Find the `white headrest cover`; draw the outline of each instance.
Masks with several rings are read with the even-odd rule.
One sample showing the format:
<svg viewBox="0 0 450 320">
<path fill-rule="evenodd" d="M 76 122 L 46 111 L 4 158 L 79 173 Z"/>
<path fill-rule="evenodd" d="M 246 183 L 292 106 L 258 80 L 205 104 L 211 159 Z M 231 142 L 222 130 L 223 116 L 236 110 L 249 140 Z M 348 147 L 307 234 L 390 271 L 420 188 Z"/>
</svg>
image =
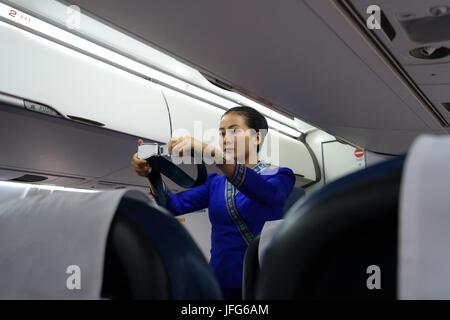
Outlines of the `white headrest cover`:
<svg viewBox="0 0 450 320">
<path fill-rule="evenodd" d="M 403 173 L 400 198 L 399 243 L 398 278 L 398 299 L 450 299 L 450 136 L 437 136 L 423 135 L 416 140 L 408 153 Z"/>
</svg>

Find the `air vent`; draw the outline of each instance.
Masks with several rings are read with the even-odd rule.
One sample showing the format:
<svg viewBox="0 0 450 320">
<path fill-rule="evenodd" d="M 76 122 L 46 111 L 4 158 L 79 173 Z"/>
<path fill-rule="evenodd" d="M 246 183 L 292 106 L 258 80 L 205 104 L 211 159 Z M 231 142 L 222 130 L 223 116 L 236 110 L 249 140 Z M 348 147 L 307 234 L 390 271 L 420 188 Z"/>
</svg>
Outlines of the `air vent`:
<svg viewBox="0 0 450 320">
<path fill-rule="evenodd" d="M 31 175 L 27 174 L 20 177 L 14 179 L 8 180 L 11 181 L 17 182 L 32 183 L 41 182 L 47 180 L 48 178 L 43 176 Z"/>
<path fill-rule="evenodd" d="M 446 47 L 421 47 L 412 50 L 408 53 L 412 56 L 416 58 L 429 60 L 432 59 L 438 59 L 446 57 L 450 55 L 450 49 Z"/>
<path fill-rule="evenodd" d="M 429 11 L 431 15 L 438 17 L 438 16 L 442 16 L 446 15 L 450 13 L 450 7 L 441 5 L 439 5 L 437 6 L 431 7 Z"/>
<path fill-rule="evenodd" d="M 67 117 L 74 121 L 85 124 L 93 126 L 102 127 L 106 126 L 105 125 L 105 124 L 92 120 L 80 117 L 69 115 L 67 115 Z"/>
</svg>

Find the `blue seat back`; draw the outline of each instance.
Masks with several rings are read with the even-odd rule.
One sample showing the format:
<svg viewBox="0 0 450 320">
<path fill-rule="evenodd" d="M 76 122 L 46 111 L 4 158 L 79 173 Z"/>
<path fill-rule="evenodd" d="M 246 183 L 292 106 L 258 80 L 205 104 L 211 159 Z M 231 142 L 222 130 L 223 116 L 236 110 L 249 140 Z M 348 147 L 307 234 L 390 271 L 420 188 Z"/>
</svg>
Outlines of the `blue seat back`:
<svg viewBox="0 0 450 320">
<path fill-rule="evenodd" d="M 298 201 L 286 214 L 284 220 L 266 253 L 257 284 L 256 299 L 314 299 L 329 298 L 333 299 L 352 298 L 396 298 L 397 235 L 399 190 L 404 160 L 405 156 L 400 156 L 351 174 L 335 181 Z M 380 267 L 383 280 L 381 290 L 372 290 L 367 287 L 367 268 L 373 265 Z"/>
<path fill-rule="evenodd" d="M 106 295 L 138 299 L 211 300 L 222 299 L 222 293 L 213 273 L 203 254 L 187 231 L 176 219 L 163 209 L 149 206 L 141 202 L 125 198 L 120 204 L 112 225 L 108 242 L 110 255 L 105 260 L 105 273 L 108 277 L 104 286 Z M 122 287 L 111 289 L 110 281 L 125 283 Z M 129 293 L 124 295 L 116 290 L 121 290 Z M 118 281 L 124 276 L 126 280 Z M 107 264 L 115 264 L 115 267 Z M 114 294 L 110 293 L 115 290 Z"/>
</svg>

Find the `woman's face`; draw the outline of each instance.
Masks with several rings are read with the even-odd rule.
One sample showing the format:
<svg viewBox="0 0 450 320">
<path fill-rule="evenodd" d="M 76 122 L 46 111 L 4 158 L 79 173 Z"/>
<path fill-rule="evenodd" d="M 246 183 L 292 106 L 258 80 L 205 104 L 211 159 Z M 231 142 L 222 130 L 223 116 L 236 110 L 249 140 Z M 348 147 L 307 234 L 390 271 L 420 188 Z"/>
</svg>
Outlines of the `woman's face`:
<svg viewBox="0 0 450 320">
<path fill-rule="evenodd" d="M 228 156 L 230 156 L 239 163 L 244 163 L 248 161 L 251 163 L 257 163 L 257 146 L 260 141 L 260 133 L 257 133 L 252 129 L 247 126 L 244 116 L 233 112 L 222 117 L 219 128 L 220 134 L 220 144 L 224 153 Z"/>
</svg>

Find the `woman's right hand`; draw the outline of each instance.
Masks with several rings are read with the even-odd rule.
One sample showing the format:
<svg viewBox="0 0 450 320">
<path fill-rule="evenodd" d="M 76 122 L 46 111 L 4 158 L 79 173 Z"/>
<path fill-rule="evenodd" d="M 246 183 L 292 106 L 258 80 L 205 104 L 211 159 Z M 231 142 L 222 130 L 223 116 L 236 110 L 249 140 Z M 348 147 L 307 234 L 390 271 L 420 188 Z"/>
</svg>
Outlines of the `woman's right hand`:
<svg viewBox="0 0 450 320">
<path fill-rule="evenodd" d="M 137 153 L 135 153 L 132 158 L 131 164 L 134 170 L 139 176 L 146 177 L 151 173 L 152 169 L 148 164 L 146 160 L 140 159 L 137 157 Z M 138 146 L 139 146 L 143 143 L 143 139 L 139 139 L 138 142 Z"/>
</svg>

